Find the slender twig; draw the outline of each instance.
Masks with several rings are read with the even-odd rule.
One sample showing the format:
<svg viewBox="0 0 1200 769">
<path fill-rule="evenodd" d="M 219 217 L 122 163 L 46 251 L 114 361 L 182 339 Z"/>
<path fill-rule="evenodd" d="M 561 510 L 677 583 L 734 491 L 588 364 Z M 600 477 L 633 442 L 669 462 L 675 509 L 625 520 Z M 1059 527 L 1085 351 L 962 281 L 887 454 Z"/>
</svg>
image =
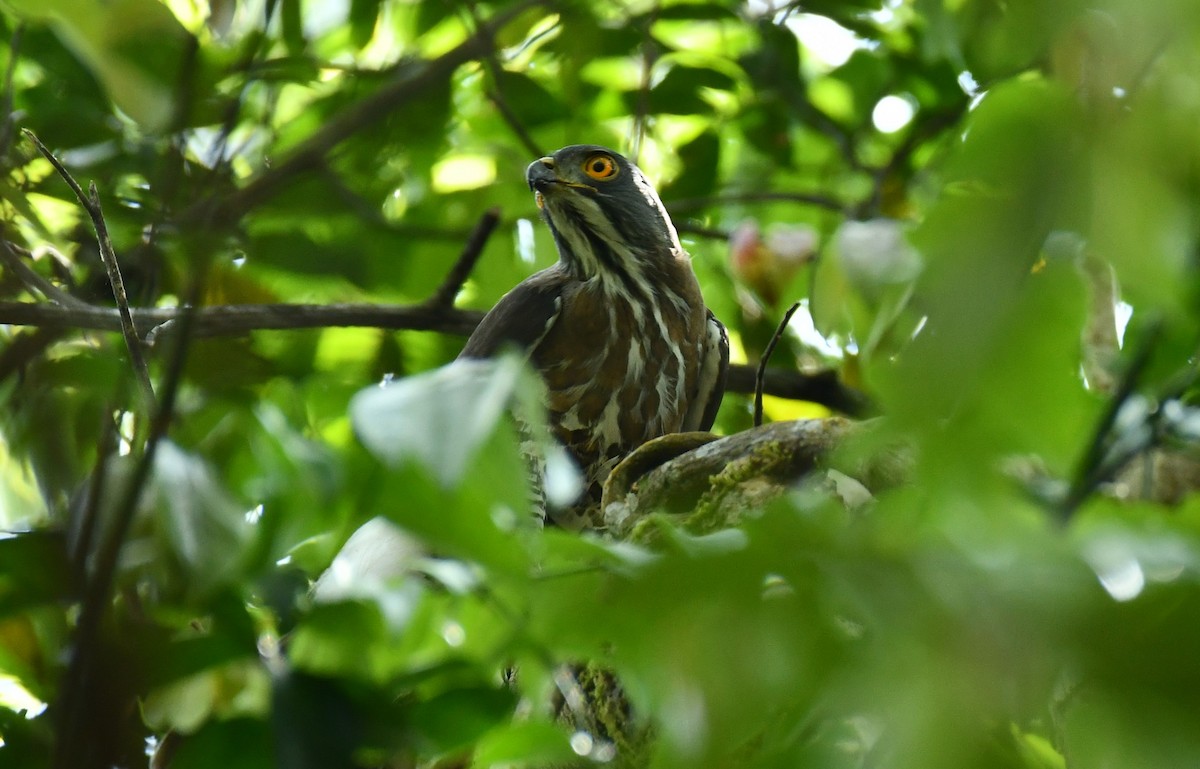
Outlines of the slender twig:
<svg viewBox="0 0 1200 769">
<path fill-rule="evenodd" d="M 801 307 L 801 302 L 797 301 L 787 310 L 760 358 L 756 373 L 754 395 L 754 412 L 753 423 L 755 427 L 762 426 L 763 408 L 762 404 L 764 387 L 764 381 L 767 364 L 777 344 L 784 334 L 793 315 Z"/>
<path fill-rule="evenodd" d="M 5 74 L 3 88 L 4 89 L 2 111 L 3 121 L 0 125 L 0 157 L 6 157 L 10 149 L 13 136 L 12 130 L 15 123 L 14 104 L 14 75 L 25 24 L 19 23 L 15 28 L 11 37 L 9 47 L 10 55 Z"/>
<path fill-rule="evenodd" d="M 87 195 L 59 159 L 48 149 L 32 131 L 23 128 L 23 134 L 32 141 L 42 155 L 48 160 L 71 189 L 91 219 L 96 232 L 100 250 L 114 294 L 121 321 L 121 328 L 130 357 L 130 361 L 144 399 L 147 411 L 153 411 L 155 397 L 146 362 L 141 349 L 139 338 L 131 313 L 115 252 L 109 235 L 95 184 L 91 183 Z"/>
<path fill-rule="evenodd" d="M 79 308 L 88 306 L 86 302 L 73 296 L 43 277 L 25 263 L 23 257 L 31 256 L 28 251 L 6 240 L 0 240 L 0 260 L 20 281 L 27 289 L 39 293 L 52 302 L 61 306 Z"/>
<path fill-rule="evenodd" d="M 452 307 L 458 293 L 468 278 L 480 256 L 487 241 L 496 228 L 500 220 L 500 208 L 494 207 L 486 210 L 476 225 L 458 258 L 443 282 L 430 299 L 426 302 L 426 307 L 446 309 Z"/>
<path fill-rule="evenodd" d="M 667 205 L 669 212 L 673 214 L 731 203 L 758 202 L 791 202 L 819 207 L 843 213 L 847 207 L 845 203 L 828 196 L 817 194 L 762 191 L 764 192 L 733 192 L 704 197 L 690 198 L 676 200 Z"/>
</svg>

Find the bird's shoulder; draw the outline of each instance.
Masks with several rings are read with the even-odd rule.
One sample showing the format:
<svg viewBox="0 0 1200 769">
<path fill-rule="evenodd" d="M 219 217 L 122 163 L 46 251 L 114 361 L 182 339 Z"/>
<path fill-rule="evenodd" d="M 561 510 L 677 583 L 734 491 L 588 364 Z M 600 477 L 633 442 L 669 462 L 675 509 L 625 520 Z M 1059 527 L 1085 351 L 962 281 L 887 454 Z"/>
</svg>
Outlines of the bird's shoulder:
<svg viewBox="0 0 1200 769">
<path fill-rule="evenodd" d="M 494 355 L 507 344 L 525 350 L 532 347 L 542 338 L 558 316 L 565 296 L 569 296 L 574 280 L 568 271 L 559 263 L 530 276 L 504 295 L 486 315 L 472 334 L 460 354 L 459 358 L 484 358 Z"/>
</svg>

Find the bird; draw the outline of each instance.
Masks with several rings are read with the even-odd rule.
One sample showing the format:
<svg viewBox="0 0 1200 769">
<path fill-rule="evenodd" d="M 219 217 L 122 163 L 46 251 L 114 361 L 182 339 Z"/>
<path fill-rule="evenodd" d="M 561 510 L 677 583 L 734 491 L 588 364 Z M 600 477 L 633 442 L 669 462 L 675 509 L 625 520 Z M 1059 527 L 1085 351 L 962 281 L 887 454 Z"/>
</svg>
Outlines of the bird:
<svg viewBox="0 0 1200 769">
<path fill-rule="evenodd" d="M 521 349 L 545 383 L 548 425 L 583 472 L 582 495 L 571 507 L 583 527 L 604 528 L 599 503 L 603 481 L 624 456 L 651 439 L 670 433 L 711 430 L 724 391 L 729 357 L 727 330 L 706 306 L 689 257 L 656 190 L 641 170 L 624 156 L 599 145 L 570 145 L 530 163 L 525 178 L 557 247 L 559 261 L 523 280 L 500 299 L 476 327 L 458 358 L 491 358 L 507 346 Z"/>
</svg>

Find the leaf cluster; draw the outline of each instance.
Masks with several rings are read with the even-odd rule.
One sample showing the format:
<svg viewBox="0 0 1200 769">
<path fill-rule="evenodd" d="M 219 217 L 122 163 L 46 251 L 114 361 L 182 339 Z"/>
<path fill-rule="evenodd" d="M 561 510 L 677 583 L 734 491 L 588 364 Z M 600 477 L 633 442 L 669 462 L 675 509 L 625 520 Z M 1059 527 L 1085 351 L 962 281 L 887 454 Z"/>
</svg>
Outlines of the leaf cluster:
<svg viewBox="0 0 1200 769">
<path fill-rule="evenodd" d="M 129 767 L 176 767 L 566 766 L 949 767 L 1183 766 L 1194 762 L 1200 669 L 1200 514 L 1196 494 L 1196 358 L 1200 345 L 1200 81 L 1200 14 L 1189 0 L 1107 1 L 691 2 L 351 0 L 347 3 L 5 0 L 0 7 L 0 399 L 0 766 Z M 885 419 L 828 460 L 845 471 L 899 441 L 912 448 L 912 478 L 852 513 L 819 481 L 709 531 L 660 514 L 651 547 L 535 526 L 515 409 L 536 412 L 538 382 L 513 358 L 476 370 L 447 367 L 462 342 L 449 333 L 338 326 L 192 339 L 186 311 L 145 347 L 155 404 L 141 397 L 125 340 L 114 332 L 6 324 L 8 304 L 115 302 L 89 215 L 21 129 L 32 130 L 77 179 L 94 181 L 131 304 L 138 307 L 369 303 L 440 307 L 448 284 L 458 307 L 480 311 L 555 255 L 522 178 L 528 162 L 567 143 L 604 143 L 630 155 L 654 178 L 740 362 L 754 364 L 773 338 L 781 305 L 803 303 L 771 362 L 774 371 L 823 369 L 841 385 L 863 391 Z M 584 664 L 615 678 L 627 734 L 600 731 L 578 706 Z M 445 281 L 483 216 L 500 221 L 466 282 Z M 717 430 L 731 435 L 751 425 L 750 399 L 734 394 L 723 404 Z M 767 399 L 768 417 L 825 416 L 829 405 Z"/>
</svg>

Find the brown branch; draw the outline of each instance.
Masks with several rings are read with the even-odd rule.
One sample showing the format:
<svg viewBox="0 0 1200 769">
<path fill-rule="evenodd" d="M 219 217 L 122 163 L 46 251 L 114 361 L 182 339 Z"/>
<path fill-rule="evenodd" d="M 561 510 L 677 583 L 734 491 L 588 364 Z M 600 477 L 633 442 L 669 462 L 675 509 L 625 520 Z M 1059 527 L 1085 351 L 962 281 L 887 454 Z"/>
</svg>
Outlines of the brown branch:
<svg viewBox="0 0 1200 769">
<path fill-rule="evenodd" d="M 38 150 L 52 165 L 72 190 L 92 221 L 96 234 L 100 253 L 106 268 L 121 320 L 121 329 L 130 358 L 130 362 L 139 385 L 147 412 L 152 412 L 155 407 L 155 397 L 147 365 L 141 349 L 139 337 L 133 321 L 127 296 L 115 252 L 109 235 L 95 184 L 91 182 L 87 195 L 61 162 L 40 140 L 30 129 L 22 129 L 23 134 L 32 141 Z"/>
<path fill-rule="evenodd" d="M 366 127 L 378 124 L 385 116 L 417 98 L 429 89 L 446 82 L 460 65 L 486 55 L 493 47 L 492 38 L 506 24 L 533 6 L 544 4 L 545 0 L 525 0 L 498 12 L 462 43 L 435 59 L 403 62 L 395 69 L 395 77 L 369 96 L 341 111 L 314 134 L 294 148 L 284 159 L 237 191 L 218 201 L 205 200 L 185 210 L 180 217 L 185 222 L 219 223 L 235 221 L 246 212 L 272 197 L 300 173 L 318 167 L 327 154 L 340 143 Z"/>
<path fill-rule="evenodd" d="M 207 338 L 244 335 L 257 330 L 287 330 L 335 327 L 363 327 L 396 330 L 416 330 L 468 336 L 483 318 L 484 312 L 454 308 L 433 308 L 421 305 L 333 304 L 325 305 L 260 304 L 256 305 L 222 305 L 196 308 L 192 335 L 197 338 Z M 810 374 L 784 369 L 767 369 L 764 376 L 763 394 L 823 404 L 836 411 L 854 416 L 863 416 L 873 412 L 868 399 L 861 393 L 842 384 L 833 370 Z M 116 309 L 89 305 L 83 308 L 70 308 L 44 303 L 0 302 L 0 324 L 60 329 L 120 330 L 120 319 Z M 156 328 L 181 318 L 182 308 L 131 308 L 138 327 L 149 329 L 148 341 L 155 341 L 162 329 Z M 730 365 L 726 388 L 728 392 L 749 394 L 755 391 L 755 367 L 744 364 Z"/>
<path fill-rule="evenodd" d="M 432 309 L 448 309 L 452 307 L 459 291 L 465 283 L 482 253 L 487 241 L 500 222 L 500 208 L 494 207 L 487 210 L 480 219 L 471 233 L 461 253 L 442 284 L 424 305 Z"/>
<path fill-rule="evenodd" d="M 433 331 L 468 336 L 483 317 L 483 312 L 457 309 L 434 309 L 418 305 L 405 306 L 366 304 L 305 305 L 301 304 L 251 304 L 200 307 L 196 309 L 194 335 L 200 338 L 241 335 L 258 330 L 285 330 L 330 327 L 363 327 Z M 68 308 L 42 303 L 0 302 L 0 324 L 20 325 L 50 328 L 119 331 L 121 327 L 118 311 L 112 308 L 89 305 L 83 308 Z M 131 308 L 137 327 L 147 329 L 146 340 L 151 341 L 163 331 L 159 327 L 182 317 L 184 308 Z"/>
</svg>

